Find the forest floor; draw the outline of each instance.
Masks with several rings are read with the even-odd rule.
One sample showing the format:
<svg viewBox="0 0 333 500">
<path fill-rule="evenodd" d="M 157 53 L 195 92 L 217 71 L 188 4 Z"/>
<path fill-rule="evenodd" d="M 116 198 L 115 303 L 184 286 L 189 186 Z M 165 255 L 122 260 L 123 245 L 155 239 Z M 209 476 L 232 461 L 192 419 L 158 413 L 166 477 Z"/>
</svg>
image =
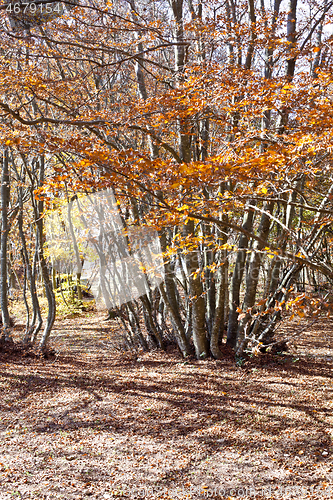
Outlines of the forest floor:
<svg viewBox="0 0 333 500">
<path fill-rule="evenodd" d="M 333 498 L 333 398 L 333 321 L 322 319 L 299 334 L 297 350 L 283 355 L 259 355 L 237 364 L 226 348 L 222 361 L 183 361 L 174 349 L 135 355 L 129 352 L 122 354 L 115 349 L 117 333 L 116 322 L 105 322 L 99 313 L 57 321 L 51 344 L 56 354 L 46 359 L 0 351 L 0 499 L 54 499 L 77 500 L 121 498 L 174 499 L 218 499 Z M 293 332 L 296 325 L 288 324 L 289 331 Z"/>
</svg>

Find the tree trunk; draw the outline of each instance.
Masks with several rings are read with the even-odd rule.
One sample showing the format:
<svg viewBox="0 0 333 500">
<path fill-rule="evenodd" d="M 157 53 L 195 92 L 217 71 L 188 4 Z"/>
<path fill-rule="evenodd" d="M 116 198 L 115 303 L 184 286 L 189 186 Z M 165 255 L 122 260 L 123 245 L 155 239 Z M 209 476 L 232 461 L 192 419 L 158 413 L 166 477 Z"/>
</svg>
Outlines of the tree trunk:
<svg viewBox="0 0 333 500">
<path fill-rule="evenodd" d="M 221 330 L 223 335 L 225 319 L 225 303 L 227 294 L 228 282 L 228 263 L 227 254 L 226 250 L 222 250 L 220 258 L 220 267 L 218 272 L 219 278 L 218 294 L 217 303 L 214 319 L 210 336 L 210 349 L 211 353 L 215 359 L 220 359 L 222 356 L 221 352 L 219 348 L 219 343 L 221 339 Z M 227 236 L 223 240 L 227 241 Z"/>
<path fill-rule="evenodd" d="M 31 325 L 27 325 L 26 333 L 24 339 L 24 343 L 28 344 L 32 341 L 32 337 L 33 331 L 35 327 L 36 318 L 39 318 L 40 328 L 42 323 L 40 308 L 37 294 L 35 278 L 33 274 L 28 252 L 27 248 L 25 235 L 23 229 L 23 207 L 22 198 L 20 195 L 20 211 L 18 215 L 18 226 L 22 247 L 22 258 L 25 268 L 27 279 L 29 286 L 33 310 L 33 316 Z"/>
<path fill-rule="evenodd" d="M 187 275 L 189 278 L 189 285 L 190 299 L 192 303 L 192 327 L 193 341 L 197 359 L 205 359 L 208 355 L 208 344 L 206 335 L 205 318 L 205 301 L 203 295 L 203 289 L 200 277 L 200 266 L 198 257 L 198 253 L 196 250 L 190 251 L 184 256 L 187 270 Z M 194 236 L 194 220 L 189 220 L 184 227 L 184 236 Z"/>
<path fill-rule="evenodd" d="M 41 270 L 48 306 L 48 314 L 42 337 L 39 346 L 41 350 L 45 349 L 55 320 L 56 306 L 55 298 L 49 273 L 46 261 L 44 256 L 43 245 L 44 240 L 43 235 L 43 218 L 41 217 L 44 207 L 44 203 L 42 200 L 38 202 L 38 218 L 36 223 L 37 227 L 38 254 Z M 45 170 L 44 157 L 41 157 L 39 164 L 40 171 L 39 184 L 42 185 L 44 181 Z"/>
<path fill-rule="evenodd" d="M 7 269 L 7 244 L 9 231 L 8 218 L 8 209 L 10 198 L 10 186 L 8 150 L 5 148 L 3 152 L 2 163 L 1 192 L 1 233 L 0 266 L 0 297 L 3 332 L 0 340 L 6 341 L 10 341 L 10 317 L 8 307 Z"/>
<path fill-rule="evenodd" d="M 239 323 L 236 346 L 236 354 L 241 355 L 245 347 L 247 342 L 245 339 L 245 329 L 252 315 L 246 311 L 253 307 L 255 303 L 257 289 L 259 278 L 259 274 L 261 262 L 261 254 L 260 252 L 264 246 L 264 242 L 266 242 L 269 234 L 271 219 L 269 215 L 272 211 L 273 207 L 273 202 L 265 203 L 264 209 L 265 211 L 262 215 L 258 231 L 261 241 L 255 241 L 249 262 L 249 266 L 246 279 L 246 290 L 242 309 L 243 309 L 245 315 Z"/>
<path fill-rule="evenodd" d="M 235 347 L 236 343 L 238 326 L 238 314 L 237 310 L 240 306 L 240 289 L 243 277 L 249 239 L 245 234 L 241 234 L 239 242 L 239 249 L 237 253 L 234 271 L 233 273 L 229 298 L 229 315 L 227 335 L 227 346 Z M 254 210 L 248 208 L 244 216 L 242 228 L 249 232 L 253 229 L 254 214 Z M 248 204 L 253 205 L 255 201 L 252 201 Z"/>
</svg>

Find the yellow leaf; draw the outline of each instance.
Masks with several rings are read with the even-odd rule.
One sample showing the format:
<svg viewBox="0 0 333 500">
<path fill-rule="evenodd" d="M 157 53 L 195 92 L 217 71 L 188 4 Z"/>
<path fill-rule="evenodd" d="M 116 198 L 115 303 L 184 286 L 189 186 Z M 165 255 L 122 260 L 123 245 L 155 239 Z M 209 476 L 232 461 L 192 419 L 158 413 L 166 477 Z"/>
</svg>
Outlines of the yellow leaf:
<svg viewBox="0 0 333 500">
<path fill-rule="evenodd" d="M 316 53 L 320 51 L 321 50 L 320 47 L 315 47 L 311 50 L 315 53 Z"/>
</svg>

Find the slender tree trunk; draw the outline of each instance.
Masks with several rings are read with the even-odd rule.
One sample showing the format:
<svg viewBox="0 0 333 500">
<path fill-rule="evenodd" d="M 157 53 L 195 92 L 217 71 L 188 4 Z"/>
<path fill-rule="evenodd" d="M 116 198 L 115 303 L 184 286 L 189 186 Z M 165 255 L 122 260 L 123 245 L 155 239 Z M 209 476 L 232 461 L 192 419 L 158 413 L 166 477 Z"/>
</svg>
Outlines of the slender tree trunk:
<svg viewBox="0 0 333 500">
<path fill-rule="evenodd" d="M 286 66 L 286 78 L 288 82 L 291 82 L 293 79 L 295 71 L 296 59 L 296 54 L 294 53 L 296 46 L 296 18 L 297 4 L 298 0 L 289 0 L 289 4 L 287 22 L 287 38 L 288 44 Z M 278 130 L 280 134 L 283 134 L 287 125 L 288 121 L 289 113 L 287 107 L 282 107 L 277 125 Z"/>
<path fill-rule="evenodd" d="M 201 283 L 199 258 L 198 257 L 198 252 L 195 250 L 187 253 L 184 257 L 187 271 L 187 275 L 189 278 L 189 285 L 190 299 L 192 303 L 192 327 L 193 341 L 197 359 L 205 359 L 208 355 L 208 344 L 206 335 L 205 318 L 205 301 L 203 295 L 203 288 Z M 184 227 L 184 236 L 194 236 L 194 220 L 189 220 Z"/>
<path fill-rule="evenodd" d="M 73 203 L 77 196 L 72 198 L 68 204 L 67 209 L 67 213 L 69 229 L 73 245 L 76 263 L 76 283 L 78 295 L 78 300 L 79 306 L 82 306 L 82 298 L 81 277 L 81 273 L 82 267 L 79 249 L 75 232 L 72 219 L 72 213 Z"/>
<path fill-rule="evenodd" d="M 183 324 L 180 317 L 178 309 L 175 310 L 170 303 L 168 296 L 164 288 L 163 282 L 159 286 L 164 303 L 170 312 L 175 330 L 175 334 L 178 347 L 184 357 L 188 356 L 190 352 L 190 348 L 188 340 L 186 336 Z"/>
<path fill-rule="evenodd" d="M 132 328 L 135 332 L 144 351 L 148 351 L 148 346 L 147 342 L 142 333 L 141 330 L 139 319 L 137 313 L 134 308 L 133 304 L 130 300 L 127 305 L 128 309 L 128 313 L 130 321 L 132 320 Z"/>
<path fill-rule="evenodd" d="M 48 306 L 48 314 L 42 337 L 39 346 L 41 350 L 45 349 L 55 320 L 56 306 L 55 298 L 49 273 L 43 250 L 43 218 L 41 217 L 44 207 L 44 201 L 38 201 L 38 218 L 36 223 L 37 227 L 38 253 L 41 270 Z M 40 173 L 39 182 L 41 186 L 44 182 L 45 170 L 44 157 L 41 157 L 39 163 Z"/>
<path fill-rule="evenodd" d="M 220 359 L 222 356 L 219 347 L 219 343 L 221 339 L 221 331 L 223 335 L 225 319 L 225 304 L 227 295 L 228 283 L 228 263 L 227 252 L 225 249 L 219 251 L 220 256 L 219 259 L 219 268 L 218 275 L 219 277 L 217 290 L 218 294 L 216 307 L 213 324 L 210 335 L 210 349 L 211 353 L 215 359 Z M 219 238 L 219 245 L 224 245 L 227 241 L 227 234 L 222 232 L 222 237 Z"/>
<path fill-rule="evenodd" d="M 238 328 L 238 314 L 237 310 L 240 306 L 240 289 L 243 277 L 247 252 L 249 241 L 248 237 L 244 234 L 241 234 L 239 242 L 239 249 L 237 253 L 236 260 L 231 285 L 229 299 L 229 314 L 227 336 L 227 345 L 235 348 Z M 242 228 L 249 232 L 253 229 L 254 213 L 254 209 L 247 209 L 244 215 L 243 224 Z M 253 205 L 255 201 L 252 201 L 248 204 Z"/>
<path fill-rule="evenodd" d="M 255 4 L 254 0 L 248 0 L 248 11 L 250 26 L 251 26 L 250 31 L 250 39 L 248 45 L 247 53 L 245 63 L 245 69 L 250 69 L 252 64 L 252 60 L 254 51 L 254 46 L 256 38 L 256 21 L 255 8 Z"/>
<path fill-rule="evenodd" d="M 151 304 L 149 300 L 147 295 L 143 295 L 145 296 L 140 297 L 140 299 L 145 309 L 146 313 L 145 317 L 146 319 L 146 325 L 148 330 L 154 338 L 159 348 L 164 350 L 165 348 L 163 340 L 161 335 L 156 326 L 152 315 Z"/>
<path fill-rule="evenodd" d="M 31 342 L 33 345 L 36 341 L 38 334 L 42 327 L 43 321 L 39 303 L 37 291 L 38 269 L 38 259 L 39 251 L 38 249 L 39 245 L 38 241 L 37 228 L 36 233 L 36 246 L 33 258 L 32 267 L 32 280 L 30 285 L 30 291 L 32 299 L 33 309 L 32 325 L 31 327 L 32 331 L 31 336 Z M 35 214 L 36 219 L 38 218 L 36 209 Z"/>
<path fill-rule="evenodd" d="M 21 207 L 20 211 L 18 215 L 18 223 L 19 235 L 21 240 L 22 250 L 22 256 L 30 292 L 33 310 L 33 316 L 31 325 L 27 326 L 26 333 L 24 339 L 24 343 L 30 343 L 32 339 L 32 334 L 35 327 L 36 318 L 39 318 L 40 326 L 41 327 L 42 320 L 36 287 L 35 278 L 33 274 L 28 252 L 27 248 L 25 235 L 23 229 L 23 203 L 21 203 L 22 198 L 20 196 L 20 203 Z"/>
<path fill-rule="evenodd" d="M 192 327 L 193 341 L 197 358 L 200 359 L 206 358 L 208 354 L 208 344 L 206 336 L 205 307 L 205 301 L 203 295 L 203 291 L 199 268 L 200 270 L 198 255 L 196 251 L 190 251 L 184 258 L 189 279 L 189 290 L 192 303 Z M 181 85 L 184 79 L 185 50 L 184 41 L 183 14 L 183 0 L 171 0 L 171 4 L 176 25 L 175 30 L 175 40 L 177 43 L 175 46 L 175 65 L 176 81 L 177 85 Z M 185 118 L 178 119 L 178 134 L 180 158 L 184 163 L 189 163 L 192 157 L 191 152 L 191 137 L 190 126 Z M 184 226 L 183 231 L 185 236 L 194 236 L 194 220 L 187 222 Z M 198 275 L 194 275 L 198 270 Z"/>
<path fill-rule="evenodd" d="M 324 6 L 324 15 L 319 25 L 316 35 L 316 41 L 317 51 L 315 54 L 315 58 L 313 62 L 311 73 L 313 78 L 318 78 L 317 71 L 316 71 L 320 65 L 320 61 L 322 53 L 321 45 L 322 43 L 322 37 L 324 26 L 326 11 L 328 0 L 324 0 L 323 2 Z"/>
<path fill-rule="evenodd" d="M 273 207 L 273 203 L 271 201 L 270 203 L 266 203 L 264 209 L 266 213 L 262 214 L 258 231 L 261 241 L 255 241 L 249 262 L 249 266 L 246 279 L 246 290 L 242 309 L 243 309 L 245 315 L 239 323 L 236 347 L 236 354 L 240 356 L 246 346 L 245 333 L 246 326 L 252 316 L 247 311 L 254 306 L 256 297 L 261 261 L 261 254 L 260 252 L 268 238 L 271 220 L 269 215 L 272 211 Z"/>
<path fill-rule="evenodd" d="M 0 297 L 3 332 L 0 340 L 6 341 L 10 341 L 10 317 L 8 307 L 7 269 L 7 244 L 9 231 L 8 216 L 8 209 L 10 198 L 9 160 L 7 147 L 3 150 L 2 165 L 1 188 L 1 232 L 0 267 Z"/>
</svg>

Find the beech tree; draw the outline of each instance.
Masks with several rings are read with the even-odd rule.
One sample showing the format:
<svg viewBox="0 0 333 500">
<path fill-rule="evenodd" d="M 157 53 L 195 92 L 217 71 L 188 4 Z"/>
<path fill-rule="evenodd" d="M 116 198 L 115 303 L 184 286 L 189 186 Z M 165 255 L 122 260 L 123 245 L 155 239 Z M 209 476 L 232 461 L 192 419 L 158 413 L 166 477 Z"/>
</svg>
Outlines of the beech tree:
<svg viewBox="0 0 333 500">
<path fill-rule="evenodd" d="M 148 226 L 158 230 L 164 261 L 165 282 L 117 312 L 131 340 L 147 348 L 150 342 L 162 348 L 171 333 L 184 357 L 191 353 L 192 342 L 197 359 L 222 356 L 219 347 L 224 336 L 240 357 L 244 350 L 270 344 L 277 325 L 283 314 L 314 312 L 326 307 L 319 296 L 297 296 L 297 291 L 323 283 L 331 284 L 332 149 L 331 124 L 332 39 L 327 28 L 331 21 L 333 2 L 264 1 L 211 1 L 203 3 L 189 0 L 153 1 L 132 0 L 115 4 L 89 0 L 69 7 L 62 16 L 34 21 L 33 15 L 22 28 L 10 22 L 12 13 L 2 9 L 1 54 L 1 112 L 3 145 L 11 148 L 16 163 L 39 158 L 38 188 L 34 186 L 34 217 L 37 224 L 38 256 L 48 297 L 49 315 L 41 344 L 47 341 L 54 319 L 54 300 L 42 247 L 43 231 L 41 212 L 67 193 L 90 193 L 109 188 L 115 193 L 126 228 Z M 3 324 L 6 331 L 6 211 L 2 210 L 1 279 Z M 3 167 L 2 202 L 6 207 L 6 172 Z M 33 265 L 23 251 L 29 282 Z"/>
</svg>

